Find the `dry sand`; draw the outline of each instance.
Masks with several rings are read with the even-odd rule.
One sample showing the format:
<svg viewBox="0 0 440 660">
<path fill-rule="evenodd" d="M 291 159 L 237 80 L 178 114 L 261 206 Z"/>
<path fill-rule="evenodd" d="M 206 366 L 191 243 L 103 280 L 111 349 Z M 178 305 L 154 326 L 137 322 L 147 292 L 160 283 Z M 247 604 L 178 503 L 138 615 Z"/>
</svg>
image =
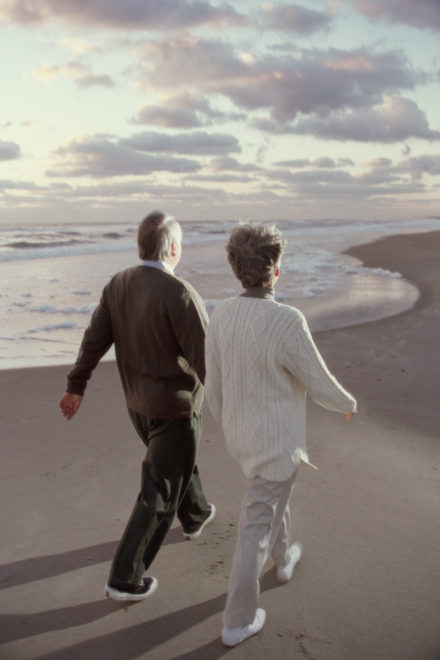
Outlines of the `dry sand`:
<svg viewBox="0 0 440 660">
<path fill-rule="evenodd" d="M 440 416 L 438 339 L 440 326 L 440 233 L 395 237 L 350 251 L 367 264 L 397 270 L 419 286 L 422 295 L 412 310 L 388 319 L 316 335 L 317 342 L 331 369 L 359 401 L 359 414 L 351 423 L 310 403 L 308 434 L 311 460 L 319 466 L 319 472 L 301 470 L 292 502 L 295 521 L 295 537 L 303 541 L 305 552 L 291 583 L 280 587 L 269 564 L 262 579 L 262 603 L 269 615 L 262 633 L 229 651 L 220 642 L 221 620 L 244 482 L 237 467 L 226 455 L 220 431 L 206 411 L 199 463 L 208 499 L 217 504 L 218 516 L 198 541 L 185 542 L 176 523 L 150 571 L 159 579 L 159 589 L 151 599 L 125 608 L 103 597 L 103 588 L 112 556 L 137 492 L 143 448 L 128 420 L 114 363 L 102 363 L 94 374 L 79 414 L 70 423 L 62 419 L 55 406 L 65 384 L 66 367 L 41 368 L 0 372 L 2 429 L 1 492 L 1 659 L 106 660 L 158 659 L 277 658 L 320 660 L 436 660 L 440 658 L 439 474 L 438 469 Z"/>
</svg>

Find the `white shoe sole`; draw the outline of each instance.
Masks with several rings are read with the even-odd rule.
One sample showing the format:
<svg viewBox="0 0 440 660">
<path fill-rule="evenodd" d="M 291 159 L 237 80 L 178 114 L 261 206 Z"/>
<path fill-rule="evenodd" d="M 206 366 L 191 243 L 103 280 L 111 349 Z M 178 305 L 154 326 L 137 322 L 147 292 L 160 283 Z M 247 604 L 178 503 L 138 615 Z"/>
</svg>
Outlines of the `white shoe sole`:
<svg viewBox="0 0 440 660">
<path fill-rule="evenodd" d="M 151 586 L 147 592 L 142 594 L 135 594 L 116 589 L 107 584 L 104 591 L 105 595 L 109 598 L 116 601 L 130 601 L 135 602 L 144 600 L 152 595 L 156 591 L 158 586 L 158 582 L 156 578 L 151 578 L 152 580 Z"/>
<path fill-rule="evenodd" d="M 201 526 L 196 532 L 191 533 L 187 533 L 183 530 L 183 535 L 186 540 L 192 540 L 200 537 L 204 528 L 213 520 L 216 514 L 216 508 L 214 504 L 210 504 L 211 509 L 211 513 Z"/>
<path fill-rule="evenodd" d="M 224 646 L 229 647 L 236 646 L 257 633 L 263 628 L 266 618 L 266 613 L 264 609 L 258 608 L 253 623 L 241 627 L 233 628 L 223 628 L 222 633 L 222 641 Z"/>
</svg>

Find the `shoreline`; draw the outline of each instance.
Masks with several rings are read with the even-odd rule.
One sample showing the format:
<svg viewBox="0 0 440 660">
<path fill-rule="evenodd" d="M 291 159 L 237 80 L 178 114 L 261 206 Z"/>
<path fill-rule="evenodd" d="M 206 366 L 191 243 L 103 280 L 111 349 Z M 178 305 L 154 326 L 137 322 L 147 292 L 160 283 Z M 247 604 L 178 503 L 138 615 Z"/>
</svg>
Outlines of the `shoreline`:
<svg viewBox="0 0 440 660">
<path fill-rule="evenodd" d="M 419 294 L 417 283 L 401 273 L 402 277 L 387 277 L 388 281 L 384 282 L 384 276 L 366 271 L 346 276 L 344 282 L 339 287 L 332 289 L 328 296 L 321 292 L 309 298 L 296 298 L 293 291 L 295 274 L 288 271 L 283 273 L 276 292 L 276 299 L 299 308 L 305 315 L 313 333 L 333 330 L 371 322 L 399 314 L 411 308 L 417 301 Z M 193 284 L 205 300 L 209 312 L 217 300 L 240 293 L 240 286 L 228 267 L 218 242 L 209 245 L 199 244 L 186 246 L 181 268 L 176 274 L 183 277 Z M 52 366 L 68 366 L 74 363 L 82 332 L 76 344 L 72 345 L 72 354 L 65 356 L 38 357 L 38 355 L 3 358 L 0 371 L 7 371 L 13 369 L 40 368 Z M 374 245 L 388 237 L 383 237 L 372 241 L 365 242 L 341 249 L 339 255 L 353 258 L 366 269 L 373 268 L 399 272 L 399 261 L 396 267 L 387 265 L 387 254 L 381 262 L 363 263 L 362 255 L 370 253 L 363 248 Z M 113 349 L 102 360 L 115 362 Z M 203 272 L 204 259 L 209 261 L 211 268 L 210 272 Z M 420 235 L 427 234 L 435 235 L 437 231 L 429 232 L 422 231 Z M 404 233 L 397 236 L 418 236 L 419 234 L 408 234 Z M 395 239 L 396 235 L 392 235 L 388 238 Z M 200 252 L 204 250 L 202 259 Z"/>
</svg>

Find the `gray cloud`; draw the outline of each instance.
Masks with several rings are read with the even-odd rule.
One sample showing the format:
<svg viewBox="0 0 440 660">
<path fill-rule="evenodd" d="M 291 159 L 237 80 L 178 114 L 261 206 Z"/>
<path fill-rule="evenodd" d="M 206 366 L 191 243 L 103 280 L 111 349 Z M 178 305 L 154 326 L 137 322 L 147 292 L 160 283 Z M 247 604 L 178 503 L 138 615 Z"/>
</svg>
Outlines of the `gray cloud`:
<svg viewBox="0 0 440 660">
<path fill-rule="evenodd" d="M 402 161 L 396 168 L 397 171 L 410 173 L 412 180 L 419 180 L 426 174 L 437 176 L 440 175 L 440 155 L 426 155 L 414 156 Z"/>
<path fill-rule="evenodd" d="M 88 74 L 90 75 L 79 76 L 75 78 L 75 82 L 78 86 L 82 88 L 99 87 L 114 87 L 114 81 L 108 74 L 98 75 Z"/>
<path fill-rule="evenodd" d="M 141 80 L 147 88 L 169 88 L 174 90 L 178 88 L 186 89 L 190 81 L 192 88 L 209 86 L 217 82 L 241 77 L 246 78 L 251 73 L 248 64 L 234 54 L 231 44 L 217 40 L 206 40 L 190 36 L 185 36 L 177 38 L 143 42 L 139 47 L 139 58 L 143 66 Z"/>
<path fill-rule="evenodd" d="M 365 165 L 369 166 L 372 168 L 389 168 L 392 164 L 392 160 L 388 158 L 380 157 L 376 157 L 378 158 L 371 159 L 366 162 Z"/>
<path fill-rule="evenodd" d="M 244 24 L 244 18 L 231 6 L 225 3 L 215 6 L 202 0 L 161 0 L 157 2 L 133 0 L 65 0 L 41 0 L 31 3 L 26 0 L 10 0 L 0 6 L 0 21 L 22 24 L 49 23 L 64 23 L 116 29 L 179 30 L 206 25 L 220 25 L 224 23 L 237 26 Z"/>
<path fill-rule="evenodd" d="M 144 106 L 138 111 L 137 116 L 132 119 L 132 123 L 137 124 L 143 124 L 154 125 L 172 128 L 188 128 L 186 129 L 201 127 L 203 123 L 195 111 L 188 109 L 173 107 L 166 105 L 154 105 L 150 104 Z"/>
<path fill-rule="evenodd" d="M 296 172 L 292 172 L 288 170 L 274 170 L 267 174 L 269 178 L 286 182 L 306 184 L 326 183 L 345 182 L 351 180 L 351 176 L 347 171 L 333 169 L 329 170 L 322 170 L 318 169 L 308 171 L 304 170 Z"/>
<path fill-rule="evenodd" d="M 262 170 L 260 167 L 252 163 L 240 163 L 237 159 L 227 156 L 221 156 L 213 159 L 210 164 L 210 169 L 215 172 L 233 171 L 240 172 L 254 172 Z"/>
<path fill-rule="evenodd" d="M 355 8 L 367 17 L 376 21 L 382 19 L 419 28 L 436 30 L 440 30 L 440 8 L 438 0 L 348 0 Z"/>
<path fill-rule="evenodd" d="M 311 166 L 321 169 L 327 169 L 336 167 L 336 164 L 334 160 L 328 157 L 323 156 L 316 159 L 311 162 Z"/>
<path fill-rule="evenodd" d="M 354 162 L 350 159 L 346 158 L 341 158 L 336 161 L 333 159 L 326 156 L 322 156 L 313 160 L 307 159 L 294 159 L 279 161 L 275 163 L 276 166 L 285 167 L 296 169 L 301 169 L 307 167 L 322 169 L 327 169 L 346 166 L 353 166 Z"/>
<path fill-rule="evenodd" d="M 282 56 L 270 55 L 259 59 L 250 54 L 237 57 L 226 43 L 189 38 L 182 38 L 174 41 L 160 41 L 143 44 L 141 56 L 143 65 L 141 77 L 144 85 L 148 88 L 159 86 L 175 89 L 187 84 L 188 74 L 190 70 L 192 86 L 204 93 L 217 93 L 227 97 L 237 106 L 247 111 L 269 109 L 274 120 L 279 124 L 293 120 L 299 114 L 307 115 L 316 112 L 323 116 L 339 109 L 369 107 L 381 103 L 385 95 L 393 94 L 403 89 L 412 89 L 422 76 L 414 71 L 401 53 L 391 52 L 375 52 L 364 47 L 353 51 L 308 49 L 297 55 L 287 54 Z"/>
<path fill-rule="evenodd" d="M 291 160 L 276 161 L 278 162 L 274 163 L 276 166 L 294 168 L 301 168 L 305 167 L 310 164 L 310 163 L 309 159 L 289 159 Z"/>
<path fill-rule="evenodd" d="M 270 107 L 273 120 L 280 123 L 295 119 L 298 114 L 306 115 L 315 112 L 323 116 L 339 109 L 369 107 L 382 101 L 384 95 L 403 88 L 410 89 L 414 87 L 417 77 L 400 54 L 390 52 L 374 54 L 364 49 L 349 52 L 332 49 L 328 51 L 306 51 L 299 57 L 272 58 L 265 61 L 263 67 L 256 67 L 245 83 L 234 81 L 215 86 L 217 90 L 229 97 L 237 104 L 251 110 Z"/>
<path fill-rule="evenodd" d="M 20 147 L 17 143 L 10 141 L 4 141 L 0 140 L 0 161 L 13 160 L 17 159 L 21 157 L 21 152 Z"/>
<path fill-rule="evenodd" d="M 121 146 L 136 150 L 157 153 L 165 152 L 172 153 L 198 155 L 219 155 L 223 154 L 236 153 L 241 151 L 238 140 L 234 136 L 226 134 L 213 134 L 199 131 L 191 133 L 183 133 L 172 135 L 155 132 L 145 132 L 134 135 L 130 138 L 120 139 Z"/>
<path fill-rule="evenodd" d="M 33 183 L 34 182 L 24 181 L 0 180 L 0 191 L 19 190 L 36 190 L 40 187 Z"/>
<path fill-rule="evenodd" d="M 249 183 L 255 180 L 246 174 L 229 173 L 225 173 L 211 174 L 211 173 L 200 175 L 202 174 L 188 175 L 188 178 L 193 181 L 223 183 L 238 183 Z"/>
<path fill-rule="evenodd" d="M 61 76 L 73 79 L 76 85 L 82 88 L 99 87 L 113 87 L 115 83 L 110 75 L 106 74 L 94 74 L 89 66 L 78 60 L 69 61 L 64 67 L 57 64 L 45 64 L 33 70 L 33 76 L 37 79 L 42 80 L 46 82 L 50 82 Z"/>
<path fill-rule="evenodd" d="M 122 144 L 112 142 L 107 136 L 96 136 L 78 140 L 74 140 L 63 146 L 58 148 L 54 153 L 57 163 L 55 168 L 45 172 L 48 177 L 60 177 L 69 176 L 80 177 L 84 176 L 101 177 L 136 175 L 148 174 L 159 171 L 165 171 L 177 173 L 185 173 L 198 171 L 200 167 L 196 161 L 185 158 L 163 157 L 149 154 L 148 156 Z"/>
<path fill-rule="evenodd" d="M 184 128 L 186 129 L 212 125 L 216 123 L 245 119 L 246 115 L 243 113 L 225 112 L 217 110 L 212 106 L 207 98 L 203 96 L 186 92 L 170 96 L 161 105 L 149 104 L 144 105 L 138 112 L 136 116 L 131 119 L 131 123 L 138 124 L 153 125 L 171 128 Z"/>
<path fill-rule="evenodd" d="M 296 4 L 286 4 L 279 6 L 272 4 L 263 7 L 262 11 L 262 15 L 265 27 L 273 29 L 295 33 L 301 35 L 308 35 L 316 31 L 329 28 L 334 18 L 326 13 L 321 12 Z"/>
<path fill-rule="evenodd" d="M 296 124 L 289 127 L 288 132 L 300 135 L 310 134 L 320 138 L 346 141 L 391 143 L 415 137 L 427 140 L 440 140 L 440 132 L 430 129 L 426 117 L 414 101 L 397 97 L 388 98 L 379 108 L 363 108 L 353 111 L 333 113 L 326 117 L 313 116 L 300 119 Z"/>
</svg>

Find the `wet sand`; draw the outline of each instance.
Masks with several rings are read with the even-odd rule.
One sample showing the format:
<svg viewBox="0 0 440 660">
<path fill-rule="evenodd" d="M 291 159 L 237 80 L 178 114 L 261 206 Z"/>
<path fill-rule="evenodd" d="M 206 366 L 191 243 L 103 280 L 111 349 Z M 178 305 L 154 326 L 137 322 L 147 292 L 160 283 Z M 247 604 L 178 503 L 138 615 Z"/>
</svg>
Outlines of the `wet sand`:
<svg viewBox="0 0 440 660">
<path fill-rule="evenodd" d="M 229 651 L 220 642 L 221 619 L 233 551 L 243 482 L 239 469 L 226 454 L 220 431 L 206 410 L 199 464 L 208 499 L 217 504 L 218 516 L 197 541 L 185 542 L 176 523 L 150 571 L 159 579 L 159 589 L 151 599 L 125 608 L 102 597 L 110 562 L 137 493 L 143 450 L 127 416 L 114 363 L 104 361 L 94 374 L 78 417 L 67 423 L 56 410 L 56 402 L 64 388 L 66 367 L 50 367 L 0 372 L 2 435 L 1 488 L 2 509 L 0 658 L 7 660 L 148 659 L 289 658 L 324 660 L 438 660 L 440 654 L 440 568 L 437 555 L 440 544 L 439 431 L 440 427 L 438 338 L 440 325 L 440 232 L 394 237 L 349 250 L 368 265 L 398 271 L 421 289 L 416 306 L 398 316 L 314 335 L 332 371 L 359 400 L 359 414 L 351 423 L 310 403 L 308 410 L 309 455 L 320 471 L 301 470 L 292 501 L 296 538 L 304 543 L 304 555 L 290 584 L 279 586 L 270 563 L 263 574 L 261 603 L 269 615 L 262 633 Z"/>
</svg>

